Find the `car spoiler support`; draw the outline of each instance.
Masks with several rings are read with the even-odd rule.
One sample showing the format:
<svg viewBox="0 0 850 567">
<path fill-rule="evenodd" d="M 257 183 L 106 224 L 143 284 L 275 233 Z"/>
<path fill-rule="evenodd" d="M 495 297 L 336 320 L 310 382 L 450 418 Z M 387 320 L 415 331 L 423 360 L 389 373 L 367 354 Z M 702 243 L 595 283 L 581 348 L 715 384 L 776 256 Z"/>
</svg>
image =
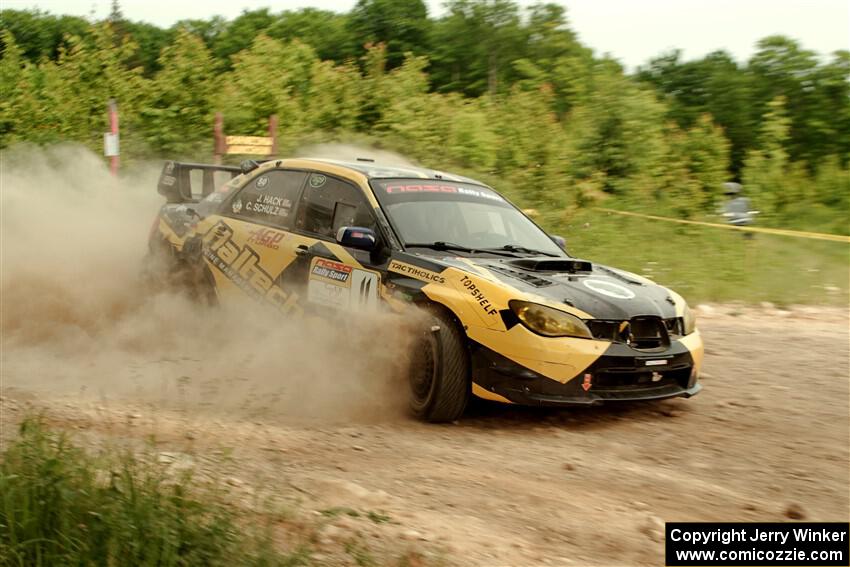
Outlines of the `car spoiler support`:
<svg viewBox="0 0 850 567">
<path fill-rule="evenodd" d="M 164 165 L 157 187 L 159 193 L 166 197 L 168 203 L 191 203 L 199 201 L 216 190 L 216 172 L 224 172 L 229 174 L 228 180 L 233 178 L 242 173 L 240 167 L 208 164 L 187 163 L 171 161 L 167 161 Z M 193 178 L 198 182 L 198 174 L 193 172 L 201 172 L 200 181 L 200 187 L 192 187 Z"/>
</svg>

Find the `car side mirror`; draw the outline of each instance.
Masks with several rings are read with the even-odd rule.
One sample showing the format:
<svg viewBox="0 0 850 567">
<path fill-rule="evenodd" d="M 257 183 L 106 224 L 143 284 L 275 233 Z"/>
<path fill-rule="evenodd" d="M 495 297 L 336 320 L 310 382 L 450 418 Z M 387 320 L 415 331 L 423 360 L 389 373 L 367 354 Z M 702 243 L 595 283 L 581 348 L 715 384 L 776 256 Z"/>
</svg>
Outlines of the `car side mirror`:
<svg viewBox="0 0 850 567">
<path fill-rule="evenodd" d="M 551 239 L 563 250 L 566 251 L 566 241 L 564 237 L 557 235 L 550 235 Z"/>
<path fill-rule="evenodd" d="M 375 233 L 372 229 L 363 227 L 351 227 L 343 226 L 337 231 L 336 238 L 337 242 L 343 246 L 354 248 L 371 252 L 377 248 L 378 239 Z"/>
</svg>

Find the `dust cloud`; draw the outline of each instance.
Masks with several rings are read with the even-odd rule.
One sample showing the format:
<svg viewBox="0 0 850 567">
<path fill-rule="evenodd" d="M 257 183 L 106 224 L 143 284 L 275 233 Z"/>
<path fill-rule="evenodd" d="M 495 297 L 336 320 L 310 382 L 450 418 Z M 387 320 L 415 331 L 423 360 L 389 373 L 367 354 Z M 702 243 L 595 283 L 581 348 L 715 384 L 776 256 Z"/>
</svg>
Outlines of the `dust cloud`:
<svg viewBox="0 0 850 567">
<path fill-rule="evenodd" d="M 184 410 L 270 417 L 373 420 L 404 415 L 407 387 L 403 379 L 409 335 L 396 315 L 382 314 L 365 321 L 289 320 L 254 303 L 205 308 L 180 290 L 151 290 L 140 276 L 149 233 L 162 199 L 154 189 L 161 164 L 139 166 L 114 179 L 100 157 L 79 146 L 67 145 L 42 149 L 12 150 L 1 155 L 0 200 L 2 219 L 0 270 L 0 388 L 32 392 L 41 397 L 85 397 L 97 402 L 130 401 Z"/>
<path fill-rule="evenodd" d="M 301 147 L 295 152 L 298 157 L 305 157 L 331 159 L 346 161 L 355 161 L 359 159 L 370 159 L 380 164 L 401 167 L 418 167 L 417 163 L 402 155 L 394 152 L 365 145 L 337 142 L 332 143 L 314 144 Z"/>
</svg>

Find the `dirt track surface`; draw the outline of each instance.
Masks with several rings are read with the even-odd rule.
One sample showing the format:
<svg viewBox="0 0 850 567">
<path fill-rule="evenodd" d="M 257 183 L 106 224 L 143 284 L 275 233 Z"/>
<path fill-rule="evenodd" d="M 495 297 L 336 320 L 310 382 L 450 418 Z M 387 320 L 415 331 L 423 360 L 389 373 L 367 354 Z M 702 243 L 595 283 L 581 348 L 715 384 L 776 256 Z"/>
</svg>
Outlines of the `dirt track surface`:
<svg viewBox="0 0 850 567">
<path fill-rule="evenodd" d="M 787 312 L 720 307 L 702 315 L 700 323 L 707 347 L 702 394 L 692 399 L 591 409 L 554 411 L 476 404 L 459 424 L 431 426 L 397 416 L 315 421 L 301 417 L 209 411 L 190 399 L 165 404 L 122 398 L 94 399 L 85 395 L 50 395 L 28 387 L 27 368 L 14 365 L 14 352 L 4 351 L 2 418 L 4 444 L 14 435 L 14 424 L 31 408 L 43 410 L 52 424 L 71 430 L 84 445 L 135 445 L 152 438 L 162 463 L 197 468 L 202 476 L 220 478 L 247 508 L 269 496 L 286 502 L 304 516 L 318 518 L 316 563 L 353 563 L 353 557 L 333 552 L 336 544 L 356 533 L 380 562 L 398 557 L 397 550 L 416 549 L 425 564 L 476 565 L 663 565 L 663 521 L 785 521 L 789 506 L 798 507 L 807 521 L 847 521 L 849 516 L 848 317 L 846 310 L 802 308 Z M 146 372 L 169 372 L 178 377 L 192 371 L 187 361 L 148 365 Z M 339 510 L 358 511 L 357 518 Z"/>
</svg>

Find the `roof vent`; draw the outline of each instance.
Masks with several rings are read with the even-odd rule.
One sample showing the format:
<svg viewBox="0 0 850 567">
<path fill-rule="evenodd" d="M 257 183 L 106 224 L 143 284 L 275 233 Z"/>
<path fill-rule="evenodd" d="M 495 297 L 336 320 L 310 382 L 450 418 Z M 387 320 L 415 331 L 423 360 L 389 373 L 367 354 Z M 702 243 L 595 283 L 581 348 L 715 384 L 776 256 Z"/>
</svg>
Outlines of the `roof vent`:
<svg viewBox="0 0 850 567">
<path fill-rule="evenodd" d="M 242 161 L 240 165 L 240 169 L 243 175 L 249 173 L 255 169 L 259 167 L 259 163 L 257 161 L 249 159 L 245 159 L 247 160 Z"/>
<path fill-rule="evenodd" d="M 362 162 L 367 162 L 374 163 L 375 160 L 371 158 L 367 158 L 357 157 L 356 160 Z"/>
</svg>

